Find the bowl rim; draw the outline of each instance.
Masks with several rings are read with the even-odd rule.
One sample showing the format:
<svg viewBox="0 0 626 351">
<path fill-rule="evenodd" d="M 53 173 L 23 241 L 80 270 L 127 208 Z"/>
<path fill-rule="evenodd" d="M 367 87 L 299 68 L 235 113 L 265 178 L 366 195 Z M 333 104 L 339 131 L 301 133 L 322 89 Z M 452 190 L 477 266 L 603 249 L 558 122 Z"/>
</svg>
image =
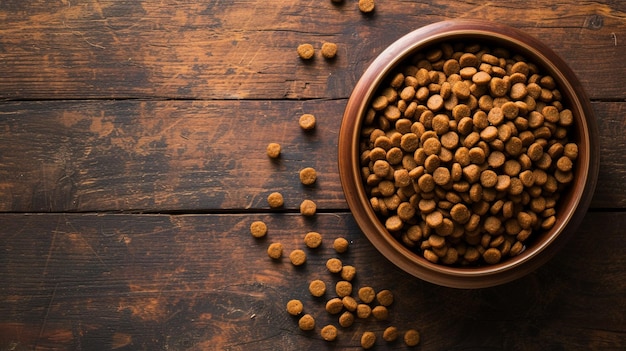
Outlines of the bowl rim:
<svg viewBox="0 0 626 351">
<path fill-rule="evenodd" d="M 369 66 L 354 87 L 345 109 L 339 134 L 338 151 L 339 174 L 346 201 L 359 227 L 381 254 L 397 266 L 418 278 L 440 285 L 459 288 L 479 288 L 502 284 L 518 278 L 536 269 L 554 255 L 577 229 L 588 208 L 595 189 L 599 167 L 598 133 L 593 111 L 588 98 L 576 76 L 566 63 L 551 49 L 533 36 L 509 26 L 484 20 L 456 19 L 433 23 L 417 29 L 401 37 L 380 53 Z M 574 114 L 577 125 L 577 136 L 581 136 L 574 183 L 569 186 L 576 190 L 575 195 L 567 195 L 573 201 L 551 230 L 543 234 L 548 238 L 539 245 L 534 245 L 519 255 L 497 264 L 477 267 L 453 267 L 432 263 L 409 249 L 392 236 L 378 219 L 372 220 L 376 216 L 366 196 L 360 173 L 359 156 L 359 143 L 362 120 L 373 95 L 384 81 L 388 73 L 416 52 L 437 43 L 470 38 L 477 41 L 488 41 L 514 50 L 552 75 Z"/>
</svg>

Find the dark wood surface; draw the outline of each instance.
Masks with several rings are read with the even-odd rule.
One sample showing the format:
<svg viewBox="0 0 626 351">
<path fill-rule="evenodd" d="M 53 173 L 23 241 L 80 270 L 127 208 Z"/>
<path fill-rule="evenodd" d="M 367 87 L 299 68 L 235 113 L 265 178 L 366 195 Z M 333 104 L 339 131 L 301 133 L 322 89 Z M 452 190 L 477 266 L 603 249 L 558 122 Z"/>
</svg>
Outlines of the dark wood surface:
<svg viewBox="0 0 626 351">
<path fill-rule="evenodd" d="M 621 350 L 626 346 L 626 113 L 626 3 L 618 0 L 502 1 L 377 1 L 374 15 L 361 15 L 355 1 L 174 1 L 10 0 L 0 2 L 0 289 L 0 350 L 358 350 L 360 334 L 367 329 L 378 333 L 377 349 L 408 349 L 400 342 L 385 344 L 379 335 L 387 325 L 420 330 L 422 350 Z M 395 268 L 373 248 L 360 231 L 346 205 L 337 170 L 337 133 L 350 91 L 367 65 L 388 45 L 411 30 L 443 19 L 475 17 L 497 21 L 526 31 L 552 47 L 574 70 L 592 101 L 600 133 L 600 175 L 591 206 L 577 234 L 549 263 L 524 278 L 493 288 L 470 290 L 445 288 L 421 281 Z M 349 239 L 352 246 L 339 258 L 358 269 L 355 285 L 391 290 L 396 296 L 388 322 L 367 319 L 341 331 L 337 341 L 328 344 L 319 337 L 320 326 L 337 321 L 323 310 L 324 300 L 310 297 L 306 288 L 311 279 L 337 280 L 323 266 L 333 255 L 332 240 L 340 235 Z M 302 236 L 312 229 L 324 234 L 323 248 L 309 251 L 306 266 L 296 269 L 286 259 L 274 263 L 265 255 L 269 242 L 281 241 L 287 251 L 304 247 Z M 319 49 L 325 40 L 339 44 L 337 59 L 302 62 L 294 52 L 299 43 L 310 42 Z M 283 307 L 290 298 L 300 298 L 319 323 L 315 332 L 302 332 Z M 298 180 L 298 170 L 311 165 L 320 173 L 316 187 L 303 187 Z M 296 121 L 301 113 L 315 113 L 319 126 L 313 134 L 302 133 Z M 264 220 L 270 228 L 267 239 L 254 240 L 247 229 L 253 220 Z M 296 212 L 302 199 L 312 199 L 318 204 L 318 215 L 307 220 Z M 285 209 L 270 212 L 265 199 L 274 190 L 285 195 Z M 268 142 L 280 142 L 284 151 L 279 161 L 271 162 L 264 153 Z"/>
</svg>

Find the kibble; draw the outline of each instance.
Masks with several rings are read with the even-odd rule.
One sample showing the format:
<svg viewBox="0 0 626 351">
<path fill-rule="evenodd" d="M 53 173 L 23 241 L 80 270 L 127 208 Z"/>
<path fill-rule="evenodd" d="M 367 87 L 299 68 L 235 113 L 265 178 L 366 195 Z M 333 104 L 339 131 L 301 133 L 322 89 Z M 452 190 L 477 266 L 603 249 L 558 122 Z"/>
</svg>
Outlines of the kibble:
<svg viewBox="0 0 626 351">
<path fill-rule="evenodd" d="M 302 184 L 307 185 L 313 185 L 316 181 L 317 177 L 317 173 L 315 169 L 311 167 L 307 167 L 300 170 L 299 175 L 300 180 Z"/>
<path fill-rule="evenodd" d="M 405 332 L 404 336 L 404 340 L 406 345 L 412 347 L 418 345 L 420 341 L 420 334 L 417 330 L 413 329 L 410 329 Z"/>
<path fill-rule="evenodd" d="M 367 286 L 365 287 L 361 287 L 358 291 L 358 296 L 361 301 L 367 304 L 372 302 L 376 298 L 376 294 L 374 289 L 371 287 Z"/>
<path fill-rule="evenodd" d="M 303 265 L 306 261 L 306 253 L 302 250 L 298 249 L 294 249 L 289 255 L 289 258 L 291 262 L 294 266 L 299 266 Z"/>
<path fill-rule="evenodd" d="M 376 341 L 376 336 L 374 332 L 368 331 L 366 331 L 362 334 L 361 339 L 361 345 L 363 349 L 369 349 L 373 347 L 375 345 Z"/>
<path fill-rule="evenodd" d="M 271 243 L 268 248 L 267 251 L 269 257 L 276 260 L 281 258 L 282 256 L 283 251 L 283 247 L 281 243 Z"/>
<path fill-rule="evenodd" d="M 333 298 L 329 300 L 328 300 L 326 304 L 326 311 L 331 314 L 337 314 L 341 312 L 343 308 L 343 303 L 341 299 L 339 298 Z"/>
<path fill-rule="evenodd" d="M 303 311 L 303 305 L 301 301 L 296 299 L 293 299 L 287 302 L 286 308 L 288 313 L 295 316 L 301 314 Z"/>
<path fill-rule="evenodd" d="M 338 273 L 342 271 L 343 266 L 342 261 L 337 258 L 331 258 L 327 260 L 326 265 L 326 267 L 330 273 Z"/>
<path fill-rule="evenodd" d="M 317 279 L 312 281 L 309 284 L 309 290 L 312 296 L 316 297 L 320 297 L 324 295 L 326 291 L 326 284 L 321 280 Z"/>
<path fill-rule="evenodd" d="M 344 311 L 340 316 L 338 321 L 340 326 L 344 328 L 347 328 L 353 325 L 355 319 L 353 314 L 349 311 Z"/>
<path fill-rule="evenodd" d="M 284 200 L 282 194 L 278 192 L 274 192 L 270 194 L 269 194 L 267 198 L 267 201 L 271 209 L 272 208 L 279 208 L 283 206 L 284 204 Z"/>
<path fill-rule="evenodd" d="M 578 148 L 576 144 L 568 140 L 569 129 L 574 126 L 574 114 L 565 105 L 554 78 L 541 72 L 539 67 L 508 51 L 479 44 L 444 43 L 424 50 L 413 60 L 407 60 L 393 75 L 389 86 L 382 86 L 374 97 L 362 130 L 361 155 L 364 179 L 371 205 L 388 231 L 406 246 L 422 255 L 430 262 L 448 265 L 467 265 L 496 264 L 521 252 L 533 232 L 551 230 L 558 218 L 557 205 L 560 193 L 574 181 Z M 413 229 L 422 227 L 427 229 L 426 233 Z"/>
<path fill-rule="evenodd" d="M 382 290 L 376 294 L 376 298 L 379 304 L 383 306 L 389 306 L 393 303 L 394 299 L 394 297 L 391 291 L 386 289 Z"/>
<path fill-rule="evenodd" d="M 309 59 L 313 58 L 315 51 L 313 45 L 306 43 L 304 44 L 300 44 L 297 48 L 297 53 L 299 57 L 305 60 L 309 60 Z"/>
<path fill-rule="evenodd" d="M 396 326 L 388 326 L 383 332 L 383 340 L 387 341 L 388 342 L 392 342 L 396 340 L 399 336 L 399 332 Z"/>
<path fill-rule="evenodd" d="M 268 228 L 266 224 L 262 221 L 255 221 L 251 223 L 250 228 L 250 232 L 252 236 L 256 238 L 260 238 L 264 237 L 267 233 Z"/>
<path fill-rule="evenodd" d="M 368 304 L 362 303 L 357 305 L 356 313 L 358 318 L 365 319 L 367 319 L 371 314 L 372 309 L 371 308 Z"/>
<path fill-rule="evenodd" d="M 354 266 L 348 265 L 344 265 L 340 273 L 342 279 L 349 281 L 353 280 L 356 274 L 356 269 Z"/>
<path fill-rule="evenodd" d="M 335 286 L 337 296 L 338 296 L 342 298 L 348 296 L 352 293 L 352 285 L 350 282 L 346 281 L 338 281 Z"/>
<path fill-rule="evenodd" d="M 359 10 L 363 12 L 364 13 L 369 13 L 373 11 L 374 11 L 375 5 L 375 4 L 374 0 L 359 0 L 358 4 Z"/>
<path fill-rule="evenodd" d="M 338 334 L 337 328 L 335 326 L 331 325 L 326 325 L 321 329 L 320 334 L 322 338 L 326 341 L 332 341 L 336 339 Z"/>
<path fill-rule="evenodd" d="M 343 253 L 347 251 L 349 244 L 348 240 L 342 237 L 338 237 L 340 238 L 336 238 L 333 243 L 333 247 L 337 253 Z"/>
<path fill-rule="evenodd" d="M 336 44 L 334 43 L 328 42 L 324 42 L 321 49 L 322 56 L 326 59 L 331 59 L 335 57 L 338 49 Z"/>
<path fill-rule="evenodd" d="M 300 207 L 300 213 L 304 216 L 310 217 L 316 214 L 316 205 L 314 201 L 307 199 L 306 199 L 301 202 Z"/>
<path fill-rule="evenodd" d="M 306 131 L 309 131 L 314 129 L 316 125 L 316 118 L 313 114 L 305 113 L 300 116 L 299 120 L 299 124 L 302 129 Z"/>
<path fill-rule="evenodd" d="M 380 320 L 387 320 L 389 316 L 389 312 L 387 308 L 387 307 L 380 305 L 373 307 L 371 312 L 375 319 Z"/>
<path fill-rule="evenodd" d="M 305 234 L 304 241 L 306 246 L 313 249 L 319 247 L 322 243 L 322 236 L 320 233 L 312 231 Z"/>
<path fill-rule="evenodd" d="M 305 314 L 299 319 L 298 324 L 300 329 L 304 331 L 309 331 L 315 329 L 315 320 L 312 315 L 308 314 Z"/>
<path fill-rule="evenodd" d="M 266 149 L 266 152 L 267 156 L 273 159 L 275 159 L 279 157 L 281 153 L 281 145 L 277 143 L 269 143 Z"/>
</svg>

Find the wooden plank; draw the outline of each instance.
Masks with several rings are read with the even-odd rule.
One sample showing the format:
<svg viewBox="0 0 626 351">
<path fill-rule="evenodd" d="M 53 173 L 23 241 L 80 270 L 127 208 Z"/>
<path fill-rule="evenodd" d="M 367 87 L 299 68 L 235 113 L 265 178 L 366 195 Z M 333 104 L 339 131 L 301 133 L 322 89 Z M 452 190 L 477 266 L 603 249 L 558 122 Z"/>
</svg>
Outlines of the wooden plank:
<svg viewBox="0 0 626 351">
<path fill-rule="evenodd" d="M 59 102 L 23 102 L 5 103 L 0 114 L 0 189 L 0 210 L 24 212 L 101 211 L 191 211 L 252 210 L 267 209 L 266 196 L 273 191 L 280 191 L 285 196 L 285 209 L 296 210 L 304 198 L 314 199 L 320 209 L 347 209 L 338 175 L 336 146 L 345 100 L 312 100 L 307 101 L 137 101 Z M 624 208 L 626 204 L 626 157 L 623 152 L 626 142 L 623 125 L 626 121 L 626 103 L 594 103 L 600 130 L 601 163 L 600 178 L 592 206 L 598 208 Z M 299 184 L 298 170 L 311 166 L 320 174 L 314 188 Z M 318 121 L 315 133 L 303 133 L 298 124 L 301 113 L 314 113 Z M 265 149 L 269 142 L 279 142 L 283 149 L 281 158 L 275 163 L 266 156 Z"/>
<path fill-rule="evenodd" d="M 561 55 L 577 74 L 592 99 L 626 99 L 626 75 L 615 73 L 626 71 L 623 54 L 626 43 L 626 8 L 621 0 L 582 2 L 578 0 L 506 2 L 446 1 L 413 2 L 379 1 L 374 16 L 362 16 L 354 1 L 335 6 L 331 1 L 316 2 L 294 1 L 277 3 L 264 1 L 211 2 L 177 1 L 132 1 L 92 0 L 79 3 L 68 0 L 53 2 L 39 0 L 26 2 L 5 2 L 0 8 L 0 99 L 152 98 L 157 97 L 180 99 L 257 99 L 346 98 L 362 72 L 385 47 L 403 35 L 422 26 L 444 19 L 468 17 L 487 19 L 517 27 L 540 39 Z M 319 48 L 325 40 L 339 44 L 339 55 L 332 63 L 317 57 L 311 64 L 303 64 L 296 56 L 295 49 L 300 43 L 309 42 Z"/>
<path fill-rule="evenodd" d="M 626 218 L 621 212 L 588 214 L 578 232 L 557 256 L 535 272 L 514 282 L 491 288 L 474 290 L 449 289 L 423 282 L 398 270 L 382 257 L 360 233 L 351 215 L 346 213 L 320 214 L 310 221 L 297 214 L 238 214 L 170 216 L 166 215 L 2 214 L 0 234 L 0 280 L 0 349 L 72 350 L 93 348 L 127 350 L 184 349 L 189 350 L 215 349 L 248 350 L 253 343 L 258 350 L 322 349 L 328 346 L 319 336 L 319 329 L 328 322 L 337 325 L 336 318 L 324 312 L 325 300 L 333 296 L 332 285 L 338 278 L 325 270 L 325 261 L 331 257 L 338 257 L 358 270 L 354 288 L 370 285 L 377 290 L 390 289 L 396 296 L 388 322 L 358 321 L 349 329 L 340 328 L 340 338 L 329 347 L 340 349 L 358 349 L 360 332 L 371 329 L 380 335 L 386 326 L 394 325 L 403 330 L 414 328 L 422 331 L 422 349 L 558 349 L 564 345 L 569 349 L 617 349 L 626 343 L 626 322 L 622 315 L 626 307 L 624 232 Z M 285 245 L 285 255 L 295 248 L 304 248 L 303 234 L 311 229 L 324 234 L 323 246 L 315 250 L 305 249 L 309 257 L 304 267 L 296 270 L 285 257 L 273 263 L 265 253 L 268 244 L 277 241 Z M 298 331 L 297 319 L 287 316 L 283 305 L 291 298 L 302 299 L 307 312 L 318 318 L 317 331 L 310 333 Z M 329 291 L 323 299 L 312 298 L 307 291 L 308 281 L 320 278 L 329 284 Z M 268 238 L 261 240 L 252 238 L 247 229 L 253 220 L 264 220 L 269 226 Z M 348 252 L 338 256 L 332 248 L 332 240 L 340 235 L 352 242 Z"/>
</svg>

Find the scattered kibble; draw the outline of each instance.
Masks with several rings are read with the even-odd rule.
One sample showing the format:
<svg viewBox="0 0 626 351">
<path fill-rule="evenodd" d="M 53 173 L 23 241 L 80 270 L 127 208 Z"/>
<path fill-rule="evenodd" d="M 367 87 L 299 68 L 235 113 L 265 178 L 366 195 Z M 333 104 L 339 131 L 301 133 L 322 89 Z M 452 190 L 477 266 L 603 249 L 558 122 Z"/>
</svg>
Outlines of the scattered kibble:
<svg viewBox="0 0 626 351">
<path fill-rule="evenodd" d="M 266 149 L 267 156 L 273 159 L 275 159 L 279 157 L 281 153 L 281 148 L 280 144 L 276 143 L 269 143 Z"/>
<path fill-rule="evenodd" d="M 283 251 L 283 247 L 281 243 L 273 243 L 271 244 L 270 244 L 267 250 L 268 256 L 271 258 L 276 260 L 281 258 L 282 256 Z"/>
<path fill-rule="evenodd" d="M 306 246 L 313 249 L 319 247 L 322 243 L 322 236 L 321 234 L 317 232 L 312 231 L 305 234 L 304 241 Z"/>
<path fill-rule="evenodd" d="M 296 299 L 293 299 L 287 302 L 286 308 L 288 313 L 295 316 L 301 314 L 303 311 L 303 305 L 301 301 Z"/>
<path fill-rule="evenodd" d="M 313 114 L 305 113 L 300 116 L 299 120 L 299 124 L 302 129 L 306 131 L 309 131 L 315 128 L 316 124 L 316 118 Z"/>
<path fill-rule="evenodd" d="M 327 269 L 332 273 L 340 273 L 343 267 L 342 261 L 337 258 L 331 258 L 327 260 L 326 265 Z"/>
<path fill-rule="evenodd" d="M 348 241 L 344 238 L 342 237 L 338 237 L 340 238 L 336 238 L 333 243 L 333 246 L 336 252 L 341 253 L 343 253 L 347 251 L 349 245 Z"/>
<path fill-rule="evenodd" d="M 311 167 L 307 167 L 299 171 L 299 177 L 302 184 L 307 185 L 312 185 L 316 182 L 317 176 L 316 170 Z"/>
<path fill-rule="evenodd" d="M 348 296 L 352 293 L 352 285 L 350 282 L 341 280 L 343 281 L 338 281 L 335 286 L 335 289 L 338 296 L 342 298 Z"/>
<path fill-rule="evenodd" d="M 361 301 L 367 304 L 372 302 L 376 298 L 376 294 L 374 289 L 372 287 L 366 286 L 365 287 L 361 287 L 358 291 L 358 296 Z"/>
<path fill-rule="evenodd" d="M 342 298 L 342 302 L 346 310 L 352 312 L 356 311 L 358 304 L 356 300 L 351 296 L 349 295 L 347 295 Z"/>
<path fill-rule="evenodd" d="M 388 342 L 392 342 L 396 340 L 399 336 L 399 333 L 397 327 L 393 326 L 388 326 L 383 332 L 383 339 Z"/>
<path fill-rule="evenodd" d="M 315 215 L 316 211 L 316 205 L 314 201 L 307 199 L 306 199 L 301 202 L 300 207 L 300 213 L 304 216 L 310 217 Z"/>
<path fill-rule="evenodd" d="M 362 334 L 361 339 L 361 344 L 362 348 L 367 349 L 368 349 L 372 348 L 375 344 L 376 340 L 376 336 L 374 332 L 368 331 L 366 331 Z"/>
<path fill-rule="evenodd" d="M 303 265 L 306 261 L 306 253 L 302 250 L 298 249 L 294 249 L 289 255 L 291 262 L 294 266 L 299 266 Z"/>
<path fill-rule="evenodd" d="M 264 237 L 267 233 L 267 225 L 262 221 L 255 221 L 251 223 L 250 228 L 250 232 L 253 237 L 258 238 Z"/>
<path fill-rule="evenodd" d="M 327 59 L 331 59 L 335 57 L 337 53 L 337 45 L 334 43 L 329 42 L 325 42 L 322 46 L 321 52 L 323 57 Z"/>
<path fill-rule="evenodd" d="M 337 314 L 341 312 L 343 308 L 343 303 L 341 299 L 336 297 L 331 299 L 327 301 L 326 306 L 326 311 L 331 314 Z"/>
<path fill-rule="evenodd" d="M 335 340 L 338 334 L 337 328 L 335 326 L 331 325 L 325 325 L 321 330 L 320 334 L 322 338 L 326 341 L 331 341 Z"/>
<path fill-rule="evenodd" d="M 374 0 L 359 0 L 358 4 L 359 10 L 363 12 L 364 13 L 369 13 L 373 11 L 374 11 L 375 5 L 375 4 Z"/>
<path fill-rule="evenodd" d="M 279 208 L 283 206 L 284 204 L 284 200 L 282 194 L 278 192 L 274 192 L 270 194 L 269 194 L 267 198 L 268 203 L 271 208 Z"/>
<path fill-rule="evenodd" d="M 316 297 L 320 297 L 324 295 L 326 291 L 326 284 L 321 280 L 316 279 L 310 282 L 309 286 L 309 290 L 312 296 Z"/>
<path fill-rule="evenodd" d="M 342 268 L 341 273 L 340 273 L 343 280 L 349 281 L 353 280 L 356 274 L 356 268 L 353 266 L 349 265 L 344 265 Z"/>
<path fill-rule="evenodd" d="M 404 336 L 404 340 L 406 345 L 412 347 L 418 345 L 420 341 L 420 334 L 417 330 L 413 329 L 410 329 L 405 332 Z"/>
<path fill-rule="evenodd" d="M 349 327 L 353 324 L 355 319 L 353 314 L 349 311 L 344 311 L 340 316 L 338 322 L 339 320 L 339 325 L 345 328 Z"/>
<path fill-rule="evenodd" d="M 297 53 L 299 57 L 305 60 L 309 60 L 309 59 L 313 58 L 315 51 L 313 45 L 307 43 L 303 44 L 302 44 L 297 47 Z"/>
<path fill-rule="evenodd" d="M 393 303 L 394 299 L 392 292 L 389 290 L 385 289 L 380 291 L 376 294 L 376 298 L 379 304 L 383 306 L 389 306 Z"/>
<path fill-rule="evenodd" d="M 389 316 L 389 312 L 387 308 L 384 306 L 380 305 L 373 307 L 371 312 L 375 319 L 380 320 L 387 320 Z"/>
<path fill-rule="evenodd" d="M 299 319 L 298 324 L 300 329 L 304 331 L 309 331 L 314 329 L 315 327 L 315 319 L 309 314 L 305 314 Z"/>
<path fill-rule="evenodd" d="M 365 319 L 367 319 L 371 314 L 372 309 L 371 308 L 369 305 L 365 304 L 362 303 L 357 305 L 356 313 L 358 318 Z"/>
</svg>

